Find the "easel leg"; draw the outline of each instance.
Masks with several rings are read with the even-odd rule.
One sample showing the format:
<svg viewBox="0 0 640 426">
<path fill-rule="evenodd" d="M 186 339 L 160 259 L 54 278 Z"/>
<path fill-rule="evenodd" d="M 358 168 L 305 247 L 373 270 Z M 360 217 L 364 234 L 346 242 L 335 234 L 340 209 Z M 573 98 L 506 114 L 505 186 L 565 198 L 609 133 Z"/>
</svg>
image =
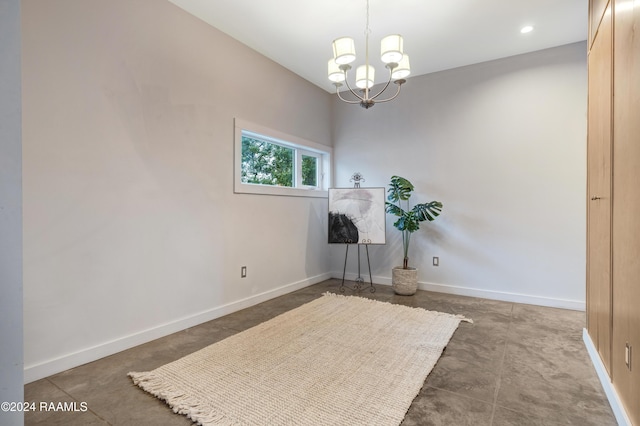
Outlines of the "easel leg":
<svg viewBox="0 0 640 426">
<path fill-rule="evenodd" d="M 339 292 L 343 293 L 345 292 L 345 288 L 344 284 L 346 272 L 347 258 L 348 254 L 349 244 L 346 244 L 345 259 L 343 271 L 343 275 L 341 284 L 339 288 Z"/>
<path fill-rule="evenodd" d="M 362 289 L 362 285 L 364 281 L 365 280 L 361 277 L 361 273 L 360 252 L 360 244 L 358 244 L 358 254 L 357 252 L 358 260 L 358 275 L 356 279 L 355 280 L 354 290 L 358 292 Z"/>
<path fill-rule="evenodd" d="M 373 284 L 372 280 L 372 276 L 370 264 L 369 254 L 368 249 L 368 245 L 365 245 L 366 249 L 367 258 L 369 274 L 370 278 L 370 289 L 369 289 L 371 293 L 374 293 L 376 290 Z"/>
</svg>

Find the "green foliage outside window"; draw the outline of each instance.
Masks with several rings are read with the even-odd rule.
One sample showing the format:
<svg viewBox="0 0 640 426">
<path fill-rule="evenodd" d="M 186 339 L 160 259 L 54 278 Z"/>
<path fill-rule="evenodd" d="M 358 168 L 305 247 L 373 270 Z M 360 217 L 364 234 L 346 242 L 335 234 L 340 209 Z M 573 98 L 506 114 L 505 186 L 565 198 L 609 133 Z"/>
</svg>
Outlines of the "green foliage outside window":
<svg viewBox="0 0 640 426">
<path fill-rule="evenodd" d="M 241 178 L 243 183 L 247 183 L 289 187 L 294 187 L 294 149 L 245 136 L 242 136 L 242 153 Z"/>
<path fill-rule="evenodd" d="M 296 149 L 242 135 L 242 150 L 241 179 L 243 183 L 288 187 L 295 187 L 295 165 Z M 301 154 L 301 166 L 302 181 L 298 185 L 315 187 L 319 186 L 318 179 L 318 172 L 319 162 L 317 156 Z"/>
<path fill-rule="evenodd" d="M 306 186 L 318 186 L 317 178 L 318 172 L 317 168 L 318 164 L 317 158 L 313 156 L 302 155 L 302 184 Z"/>
</svg>

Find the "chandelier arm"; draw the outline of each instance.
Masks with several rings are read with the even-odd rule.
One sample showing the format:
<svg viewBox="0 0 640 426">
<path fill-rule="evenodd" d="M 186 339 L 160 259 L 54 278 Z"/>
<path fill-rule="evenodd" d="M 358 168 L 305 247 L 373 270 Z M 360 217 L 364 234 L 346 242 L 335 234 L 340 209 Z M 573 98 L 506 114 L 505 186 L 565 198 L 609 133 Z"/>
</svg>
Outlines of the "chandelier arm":
<svg viewBox="0 0 640 426">
<path fill-rule="evenodd" d="M 399 94 L 400 93 L 402 84 L 398 84 L 398 88 L 396 93 L 391 97 L 386 99 L 377 100 L 376 102 L 379 103 L 387 102 L 392 100 L 396 98 Z"/>
<path fill-rule="evenodd" d="M 337 96 L 338 94 L 339 99 L 343 101 L 344 102 L 351 104 L 358 104 L 362 101 L 360 100 L 349 100 L 344 98 L 340 95 L 340 91 L 338 89 L 336 92 Z"/>
<path fill-rule="evenodd" d="M 389 79 L 383 89 L 378 92 L 378 93 L 369 99 L 374 100 L 379 96 L 387 89 L 391 82 L 391 75 L 390 73 Z M 383 101 L 379 101 L 377 102 L 381 102 Z M 397 97 L 397 94 L 396 95 Z"/>
<path fill-rule="evenodd" d="M 366 101 L 367 99 L 360 96 L 351 88 L 348 82 L 347 74 L 345 70 L 345 83 L 350 92 L 355 96 L 361 101 Z M 355 103 L 359 103 L 359 101 L 357 102 L 353 102 Z"/>
</svg>

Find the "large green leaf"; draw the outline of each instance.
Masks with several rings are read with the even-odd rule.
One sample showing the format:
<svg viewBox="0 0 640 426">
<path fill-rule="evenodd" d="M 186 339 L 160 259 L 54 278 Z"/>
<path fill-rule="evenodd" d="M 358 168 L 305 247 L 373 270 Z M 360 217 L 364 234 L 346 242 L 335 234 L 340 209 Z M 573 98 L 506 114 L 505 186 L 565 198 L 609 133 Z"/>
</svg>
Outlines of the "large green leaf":
<svg viewBox="0 0 640 426">
<path fill-rule="evenodd" d="M 397 202 L 400 200 L 405 201 L 409 199 L 413 190 L 414 190 L 414 186 L 407 179 L 397 176 L 392 176 L 390 186 L 388 190 L 388 195 L 387 199 L 392 202 Z"/>
<path fill-rule="evenodd" d="M 396 216 L 402 216 L 405 212 L 403 209 L 396 205 L 388 202 L 386 202 L 386 212 L 390 214 L 392 214 Z"/>
<path fill-rule="evenodd" d="M 432 221 L 438 216 L 439 216 L 443 207 L 442 203 L 438 201 L 431 201 L 433 202 L 418 204 L 413 207 L 412 212 L 415 216 L 418 221 L 426 221 L 424 220 Z"/>
<path fill-rule="evenodd" d="M 419 222 L 415 216 L 414 212 L 403 212 L 400 218 L 393 224 L 397 229 L 401 231 L 405 231 L 410 233 L 414 232 L 419 229 Z"/>
<path fill-rule="evenodd" d="M 406 225 L 405 226 L 407 231 L 411 233 L 417 231 L 419 228 L 419 222 L 414 212 L 410 210 L 405 216 Z"/>
<path fill-rule="evenodd" d="M 394 222 L 393 226 L 400 231 L 405 231 L 406 229 L 406 225 L 407 223 L 405 217 L 401 217 L 395 222 Z"/>
</svg>

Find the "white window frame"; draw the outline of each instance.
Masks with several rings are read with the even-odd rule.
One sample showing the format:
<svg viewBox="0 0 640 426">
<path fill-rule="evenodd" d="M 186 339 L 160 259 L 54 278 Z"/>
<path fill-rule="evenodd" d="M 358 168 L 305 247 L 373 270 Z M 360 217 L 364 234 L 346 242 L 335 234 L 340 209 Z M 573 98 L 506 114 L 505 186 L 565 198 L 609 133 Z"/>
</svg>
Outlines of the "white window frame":
<svg viewBox="0 0 640 426">
<path fill-rule="evenodd" d="M 332 148 L 328 146 L 317 143 L 244 120 L 235 118 L 234 123 L 234 193 L 309 197 L 328 198 L 328 189 L 331 184 L 331 164 Z M 242 151 L 242 140 L 243 132 L 259 139 L 295 150 L 295 164 L 294 187 L 287 187 L 246 183 L 242 182 L 241 173 Z M 318 186 L 302 186 L 302 155 L 312 156 L 318 158 Z"/>
</svg>

